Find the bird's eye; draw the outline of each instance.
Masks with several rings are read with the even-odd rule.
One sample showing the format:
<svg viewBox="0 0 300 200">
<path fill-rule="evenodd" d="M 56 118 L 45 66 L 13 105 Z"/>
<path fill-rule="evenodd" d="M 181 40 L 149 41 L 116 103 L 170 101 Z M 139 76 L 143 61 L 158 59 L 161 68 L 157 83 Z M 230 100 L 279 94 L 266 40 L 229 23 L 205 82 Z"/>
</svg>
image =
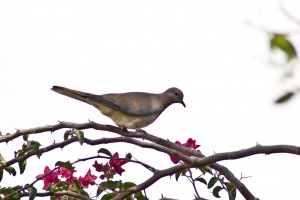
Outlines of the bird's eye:
<svg viewBox="0 0 300 200">
<path fill-rule="evenodd" d="M 179 93 L 177 92 L 175 92 L 175 94 L 177 97 Z"/>
</svg>

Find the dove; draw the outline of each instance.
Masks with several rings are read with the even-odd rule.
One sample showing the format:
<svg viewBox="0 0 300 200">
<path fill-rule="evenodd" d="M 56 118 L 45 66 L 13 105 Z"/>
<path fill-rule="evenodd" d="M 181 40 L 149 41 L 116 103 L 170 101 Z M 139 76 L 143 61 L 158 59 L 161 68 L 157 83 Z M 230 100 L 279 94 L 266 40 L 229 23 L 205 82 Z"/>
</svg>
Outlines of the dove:
<svg viewBox="0 0 300 200">
<path fill-rule="evenodd" d="M 167 107 L 174 103 L 179 103 L 186 107 L 186 106 L 183 100 L 184 94 L 180 89 L 173 87 L 168 89 L 164 92 L 158 94 L 142 92 L 114 93 L 98 95 L 79 91 L 59 86 L 53 86 L 51 89 L 56 92 L 74 99 L 84 102 L 93 106 L 99 110 L 102 114 L 110 118 L 116 125 L 125 130 L 130 129 L 134 129 L 138 131 L 154 122 Z"/>
</svg>

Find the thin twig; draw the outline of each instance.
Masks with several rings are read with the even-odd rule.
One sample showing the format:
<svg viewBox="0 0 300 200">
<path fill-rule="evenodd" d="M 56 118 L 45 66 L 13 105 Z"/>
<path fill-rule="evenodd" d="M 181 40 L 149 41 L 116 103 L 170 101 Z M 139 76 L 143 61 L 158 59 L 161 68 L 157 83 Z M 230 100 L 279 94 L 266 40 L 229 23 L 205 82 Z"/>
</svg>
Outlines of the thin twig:
<svg viewBox="0 0 300 200">
<path fill-rule="evenodd" d="M 192 179 L 190 180 L 191 182 L 193 187 L 195 192 L 196 192 L 197 198 L 200 198 L 200 196 L 198 192 L 195 184 L 195 180 L 193 178 L 192 173 L 190 169 L 188 169 L 188 171 L 190 175 L 188 176 Z"/>
</svg>

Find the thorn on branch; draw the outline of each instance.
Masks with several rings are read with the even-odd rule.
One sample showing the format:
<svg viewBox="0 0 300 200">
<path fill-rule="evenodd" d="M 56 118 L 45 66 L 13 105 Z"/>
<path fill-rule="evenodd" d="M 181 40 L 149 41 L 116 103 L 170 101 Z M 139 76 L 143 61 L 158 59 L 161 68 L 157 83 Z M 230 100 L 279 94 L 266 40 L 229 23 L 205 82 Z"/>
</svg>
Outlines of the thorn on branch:
<svg viewBox="0 0 300 200">
<path fill-rule="evenodd" d="M 241 178 L 238 180 L 241 180 L 247 178 L 251 178 L 253 176 L 245 176 L 245 178 L 242 174 L 242 171 L 241 174 Z"/>
</svg>

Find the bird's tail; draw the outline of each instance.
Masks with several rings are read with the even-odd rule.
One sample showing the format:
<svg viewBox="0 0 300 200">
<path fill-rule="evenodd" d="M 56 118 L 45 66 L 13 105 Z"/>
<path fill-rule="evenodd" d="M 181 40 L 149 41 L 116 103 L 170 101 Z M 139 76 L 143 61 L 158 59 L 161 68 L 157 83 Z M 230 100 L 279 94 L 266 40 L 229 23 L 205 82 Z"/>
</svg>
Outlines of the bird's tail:
<svg viewBox="0 0 300 200">
<path fill-rule="evenodd" d="M 88 103 L 87 100 L 89 94 L 87 93 L 82 92 L 80 91 L 74 90 L 67 88 L 59 86 L 53 86 L 51 89 L 56 92 L 61 94 L 75 99 L 83 102 Z"/>
</svg>

